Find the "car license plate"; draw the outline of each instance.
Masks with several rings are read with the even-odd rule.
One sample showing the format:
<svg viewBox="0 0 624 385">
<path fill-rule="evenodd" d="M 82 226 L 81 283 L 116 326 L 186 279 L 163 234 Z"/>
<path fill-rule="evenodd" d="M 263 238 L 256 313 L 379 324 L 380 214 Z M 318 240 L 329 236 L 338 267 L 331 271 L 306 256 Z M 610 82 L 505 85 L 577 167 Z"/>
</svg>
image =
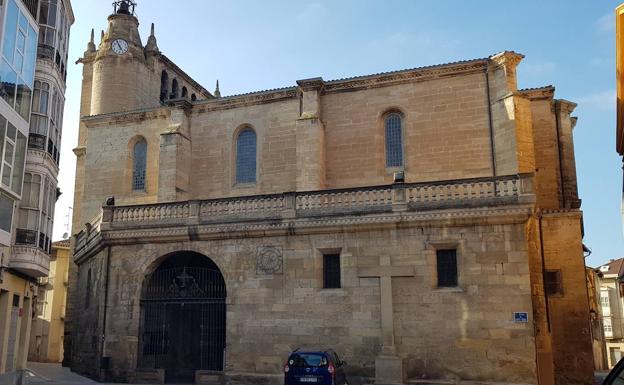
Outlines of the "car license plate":
<svg viewBox="0 0 624 385">
<path fill-rule="evenodd" d="M 317 382 L 317 378 L 315 377 L 302 377 L 301 379 L 300 377 L 300 382 Z"/>
</svg>

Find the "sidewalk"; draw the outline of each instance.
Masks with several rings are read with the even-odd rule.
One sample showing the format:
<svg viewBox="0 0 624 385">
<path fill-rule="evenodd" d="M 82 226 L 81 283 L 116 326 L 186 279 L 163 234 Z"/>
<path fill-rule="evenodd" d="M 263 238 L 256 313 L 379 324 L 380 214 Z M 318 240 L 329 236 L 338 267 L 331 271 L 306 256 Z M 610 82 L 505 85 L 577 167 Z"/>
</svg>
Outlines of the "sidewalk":
<svg viewBox="0 0 624 385">
<path fill-rule="evenodd" d="M 53 364 L 29 362 L 28 365 L 28 370 L 26 375 L 27 379 L 27 384 L 32 385 L 40 384 L 51 385 L 90 385 L 99 383 L 71 372 L 68 368 L 63 367 L 59 364 Z M 99 384 L 101 385 L 114 385 L 112 384 Z"/>
</svg>

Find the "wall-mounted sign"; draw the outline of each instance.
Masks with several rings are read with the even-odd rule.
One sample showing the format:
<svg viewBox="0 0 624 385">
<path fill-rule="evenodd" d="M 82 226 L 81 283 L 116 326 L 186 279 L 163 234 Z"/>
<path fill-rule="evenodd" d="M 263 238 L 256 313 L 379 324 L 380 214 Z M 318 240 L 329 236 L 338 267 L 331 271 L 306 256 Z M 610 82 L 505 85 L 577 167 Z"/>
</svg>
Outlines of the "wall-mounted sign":
<svg viewBox="0 0 624 385">
<path fill-rule="evenodd" d="M 528 313 L 526 312 L 514 312 L 513 317 L 514 322 L 517 323 L 528 323 Z"/>
</svg>

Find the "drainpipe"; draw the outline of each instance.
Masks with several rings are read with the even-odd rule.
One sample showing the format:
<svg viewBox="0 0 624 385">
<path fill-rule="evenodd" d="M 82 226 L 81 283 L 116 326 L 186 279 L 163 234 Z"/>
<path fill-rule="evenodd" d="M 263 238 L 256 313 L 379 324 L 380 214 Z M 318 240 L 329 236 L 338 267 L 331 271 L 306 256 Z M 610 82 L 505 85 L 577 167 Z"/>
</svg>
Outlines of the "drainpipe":
<svg viewBox="0 0 624 385">
<path fill-rule="evenodd" d="M 496 177 L 497 173 L 496 169 L 495 152 L 495 148 L 494 133 L 492 112 L 491 101 L 490 81 L 489 74 L 489 66 L 485 68 L 486 90 L 488 112 L 489 126 L 490 140 L 491 160 L 492 176 Z"/>
<path fill-rule="evenodd" d="M 540 249 L 542 268 L 543 288 L 544 292 L 545 304 L 546 317 L 548 328 L 548 332 L 551 333 L 551 328 L 550 309 L 548 295 L 546 288 L 546 267 L 545 260 L 544 241 L 542 223 L 542 214 L 540 211 L 538 214 L 538 224 L 540 243 Z"/>
<path fill-rule="evenodd" d="M 110 268 L 111 250 L 111 246 L 108 246 L 107 249 L 106 272 L 105 282 L 104 297 L 104 306 L 102 326 L 102 337 L 100 355 L 100 379 L 103 380 L 103 370 L 108 370 L 108 362 L 104 366 L 104 361 L 106 333 L 107 317 L 108 298 L 109 286 Z"/>
</svg>

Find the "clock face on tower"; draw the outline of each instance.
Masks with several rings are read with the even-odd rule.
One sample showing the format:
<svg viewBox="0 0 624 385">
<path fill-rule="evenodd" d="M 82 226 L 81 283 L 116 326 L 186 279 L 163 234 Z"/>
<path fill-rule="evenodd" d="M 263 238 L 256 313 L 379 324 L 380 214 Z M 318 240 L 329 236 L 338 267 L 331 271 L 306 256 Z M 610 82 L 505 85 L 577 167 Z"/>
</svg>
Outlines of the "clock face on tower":
<svg viewBox="0 0 624 385">
<path fill-rule="evenodd" d="M 128 44 L 125 40 L 121 39 L 117 39 L 112 42 L 112 50 L 117 54 L 123 54 L 127 52 L 128 50 Z"/>
</svg>

